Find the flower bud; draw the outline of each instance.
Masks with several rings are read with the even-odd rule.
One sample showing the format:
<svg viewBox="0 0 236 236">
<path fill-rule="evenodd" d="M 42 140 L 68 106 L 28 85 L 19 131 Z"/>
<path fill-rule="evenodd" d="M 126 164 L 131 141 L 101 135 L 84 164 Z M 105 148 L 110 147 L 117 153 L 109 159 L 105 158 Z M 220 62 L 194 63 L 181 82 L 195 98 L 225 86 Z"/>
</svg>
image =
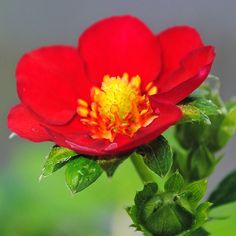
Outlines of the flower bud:
<svg viewBox="0 0 236 236">
<path fill-rule="evenodd" d="M 143 209 L 142 219 L 143 227 L 154 235 L 163 235 L 167 236 L 171 235 L 175 235 L 184 231 L 190 228 L 193 222 L 194 218 L 192 214 L 183 207 L 180 203 L 178 195 L 171 193 L 161 193 L 156 195 L 147 201 Z"/>
</svg>

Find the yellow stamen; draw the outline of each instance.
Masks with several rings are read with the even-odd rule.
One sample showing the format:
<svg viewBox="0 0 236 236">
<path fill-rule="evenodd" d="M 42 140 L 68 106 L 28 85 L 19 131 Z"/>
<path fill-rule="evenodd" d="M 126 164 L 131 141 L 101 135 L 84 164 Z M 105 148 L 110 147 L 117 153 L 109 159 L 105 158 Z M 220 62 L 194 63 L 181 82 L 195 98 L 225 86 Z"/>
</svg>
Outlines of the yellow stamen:
<svg viewBox="0 0 236 236">
<path fill-rule="evenodd" d="M 87 108 L 79 107 L 77 109 L 77 113 L 82 117 L 87 117 L 89 112 Z"/>
<path fill-rule="evenodd" d="M 77 112 L 81 118 L 82 123 L 90 127 L 91 137 L 95 139 L 107 139 L 112 142 L 118 134 L 126 135 L 132 137 L 140 128 L 145 127 L 151 123 L 158 117 L 153 111 L 147 95 L 151 96 L 157 93 L 157 87 L 151 82 L 146 87 L 146 92 L 142 94 L 141 87 L 141 79 L 139 75 L 129 78 L 129 74 L 124 73 L 122 77 L 112 77 L 105 75 L 102 82 L 101 88 L 95 87 L 91 88 L 91 98 L 92 102 L 90 106 L 84 99 L 78 99 L 78 105 Z"/>
</svg>

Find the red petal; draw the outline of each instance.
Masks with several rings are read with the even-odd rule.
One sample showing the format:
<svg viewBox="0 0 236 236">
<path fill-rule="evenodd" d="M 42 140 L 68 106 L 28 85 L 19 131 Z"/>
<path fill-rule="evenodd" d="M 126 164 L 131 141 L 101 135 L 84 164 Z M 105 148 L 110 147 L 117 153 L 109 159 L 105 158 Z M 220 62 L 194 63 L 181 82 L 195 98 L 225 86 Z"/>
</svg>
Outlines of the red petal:
<svg viewBox="0 0 236 236">
<path fill-rule="evenodd" d="M 130 151 L 141 145 L 146 143 L 157 137 L 169 127 L 175 123 L 181 118 L 182 114 L 179 108 L 174 105 L 160 103 L 156 103 L 160 112 L 159 117 L 150 125 L 148 127 L 142 128 L 137 132 L 133 138 L 125 136 L 118 135 L 114 142 L 110 142 L 104 139 L 92 139 L 89 135 L 89 131 L 86 126 L 82 125 L 77 117 L 71 122 L 64 126 L 48 126 L 47 129 L 54 142 L 61 146 L 65 146 L 66 147 L 74 150 L 81 154 L 102 156 L 115 155 Z"/>
<path fill-rule="evenodd" d="M 140 75 L 142 79 L 142 85 L 145 86 L 148 82 L 157 78 L 161 68 L 160 49 L 159 42 L 150 30 L 137 18 L 129 16 L 116 16 L 99 21 L 86 30 L 79 40 L 79 50 L 82 57 L 86 64 L 86 68 L 91 80 L 99 86 L 102 80 L 104 75 L 117 76 L 121 76 L 125 71 L 131 76 Z"/>
<path fill-rule="evenodd" d="M 203 43 L 199 34 L 194 28 L 187 26 L 177 26 L 168 29 L 160 33 L 157 37 L 159 40 L 161 45 L 163 56 L 163 68 L 161 77 L 158 80 L 158 85 L 160 88 L 164 82 L 165 84 L 166 79 L 173 70 L 177 69 L 180 65 L 181 60 L 190 52 L 195 49 L 203 46 Z"/>
<path fill-rule="evenodd" d="M 214 60 L 215 56 L 214 48 L 210 46 L 206 46 L 198 49 L 189 54 L 186 58 L 182 61 L 181 66 L 178 70 L 174 71 L 173 73 L 162 87 L 159 94 L 155 95 L 157 99 L 162 99 L 167 100 L 174 103 L 178 103 L 185 98 L 201 85 L 207 77 L 210 71 L 212 64 Z"/>
<path fill-rule="evenodd" d="M 55 124 L 63 124 L 69 121 L 74 115 L 76 111 L 76 100 L 80 97 L 88 99 L 90 95 L 88 81 L 86 81 L 81 60 L 79 56 L 76 48 L 65 46 L 52 46 L 50 47 L 45 47 L 37 49 L 23 56 L 18 64 L 16 73 L 17 79 L 17 85 L 19 96 L 24 104 L 25 104 L 47 122 Z"/>
<path fill-rule="evenodd" d="M 97 155 L 97 156 L 106 154 L 103 150 L 105 146 L 109 144 L 109 141 L 105 140 L 92 139 L 89 135 L 90 132 L 88 128 L 82 124 L 81 123 L 78 116 L 76 116 L 71 122 L 65 125 L 61 126 L 55 126 L 49 125 L 45 126 L 46 129 L 48 133 L 52 138 L 54 142 L 60 146 L 63 146 L 76 151 L 77 152 L 81 154 L 90 155 Z"/>
<path fill-rule="evenodd" d="M 48 134 L 39 121 L 37 116 L 33 114 L 30 110 L 23 105 L 19 104 L 12 108 L 8 115 L 8 116 L 7 120 L 9 129 L 10 129 L 17 134 L 23 138 L 36 142 L 49 141 L 50 139 L 49 135 Z"/>
</svg>

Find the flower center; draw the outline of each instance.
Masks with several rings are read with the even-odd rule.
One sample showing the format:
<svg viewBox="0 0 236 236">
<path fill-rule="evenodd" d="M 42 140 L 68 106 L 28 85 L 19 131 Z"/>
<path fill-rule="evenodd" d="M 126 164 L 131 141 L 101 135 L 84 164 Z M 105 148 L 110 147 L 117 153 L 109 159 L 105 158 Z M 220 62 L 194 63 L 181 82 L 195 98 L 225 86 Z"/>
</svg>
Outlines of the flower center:
<svg viewBox="0 0 236 236">
<path fill-rule="evenodd" d="M 81 118 L 82 123 L 90 127 L 91 137 L 95 139 L 100 139 L 102 138 L 110 140 L 112 142 L 115 138 L 117 134 L 127 135 L 131 138 L 141 127 L 145 127 L 151 123 L 158 116 L 153 111 L 148 96 L 146 95 L 153 95 L 157 93 L 157 88 L 152 82 L 147 85 L 145 94 L 141 94 L 141 79 L 139 76 L 135 76 L 130 79 L 127 73 L 124 73 L 122 77 L 117 76 L 117 77 L 104 76 L 101 88 L 93 87 L 91 91 L 91 99 L 92 101 L 90 105 L 85 101 L 81 99 L 78 99 L 78 103 L 77 112 Z"/>
</svg>

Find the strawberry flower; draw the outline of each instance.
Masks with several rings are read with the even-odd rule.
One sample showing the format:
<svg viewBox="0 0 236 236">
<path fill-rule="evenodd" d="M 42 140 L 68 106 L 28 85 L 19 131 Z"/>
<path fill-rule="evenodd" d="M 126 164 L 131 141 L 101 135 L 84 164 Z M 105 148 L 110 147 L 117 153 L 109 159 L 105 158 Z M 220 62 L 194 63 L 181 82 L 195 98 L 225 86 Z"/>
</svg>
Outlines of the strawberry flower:
<svg viewBox="0 0 236 236">
<path fill-rule="evenodd" d="M 170 28 L 156 35 L 143 23 L 137 18 L 130 16 L 116 16 L 99 21 L 87 29 L 79 39 L 78 47 L 60 45 L 43 47 L 32 51 L 24 55 L 18 63 L 16 73 L 18 95 L 22 102 L 11 109 L 8 118 L 8 125 L 11 130 L 22 137 L 35 142 L 51 141 L 74 150 L 82 154 L 99 156 L 114 155 L 130 151 L 154 139 L 180 119 L 182 114 L 176 104 L 193 92 L 206 78 L 211 68 L 215 55 L 213 46 L 205 46 L 196 30 L 188 26 L 181 26 Z"/>
</svg>

